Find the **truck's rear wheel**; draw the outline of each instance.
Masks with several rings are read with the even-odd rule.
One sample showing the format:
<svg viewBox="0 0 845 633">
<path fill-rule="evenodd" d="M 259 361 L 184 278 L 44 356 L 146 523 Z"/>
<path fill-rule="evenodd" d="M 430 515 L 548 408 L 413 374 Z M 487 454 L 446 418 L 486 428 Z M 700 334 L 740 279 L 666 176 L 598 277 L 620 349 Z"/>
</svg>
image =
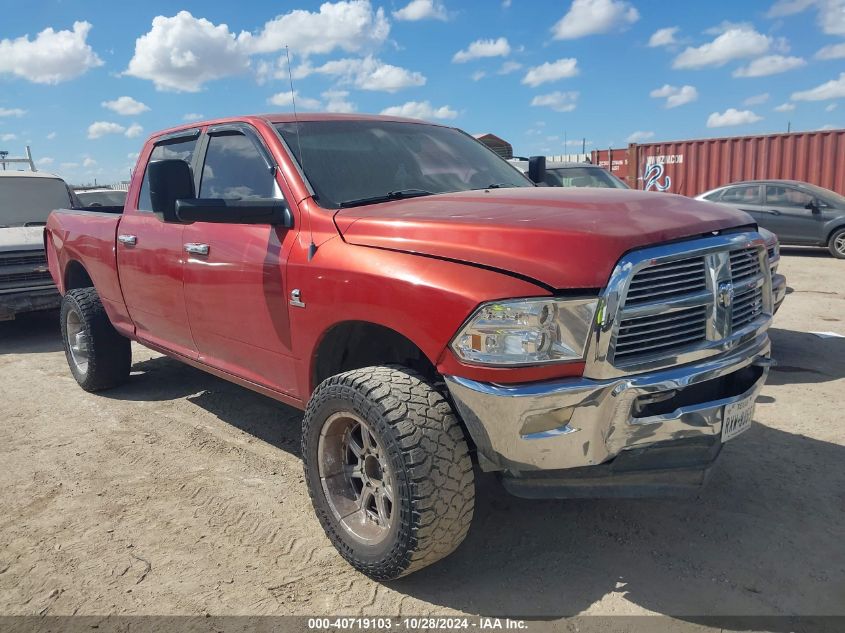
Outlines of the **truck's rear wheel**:
<svg viewBox="0 0 845 633">
<path fill-rule="evenodd" d="M 95 290 L 91 288 L 69 290 L 63 298 L 61 309 L 61 327 L 66 356 L 71 372 L 80 386 L 87 391 L 92 392 L 116 386 L 126 381 L 130 373 L 131 361 L 131 352 L 130 341 L 115 330 L 110 321 Z"/>
<path fill-rule="evenodd" d="M 327 535 L 344 558 L 358 570 L 376 580 L 391 580 L 418 570 L 437 561 L 454 551 L 466 536 L 474 510 L 474 478 L 464 434 L 449 403 L 417 374 L 399 367 L 372 367 L 339 374 L 324 381 L 310 398 L 303 423 L 302 452 L 308 489 L 316 512 Z"/>
</svg>

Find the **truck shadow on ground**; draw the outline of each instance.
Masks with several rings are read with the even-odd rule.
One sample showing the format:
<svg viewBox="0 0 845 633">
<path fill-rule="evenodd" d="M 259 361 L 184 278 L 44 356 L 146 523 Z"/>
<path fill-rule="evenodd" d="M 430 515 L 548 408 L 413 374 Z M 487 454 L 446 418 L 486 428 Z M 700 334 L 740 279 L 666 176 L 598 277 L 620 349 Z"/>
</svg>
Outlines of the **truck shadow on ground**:
<svg viewBox="0 0 845 633">
<path fill-rule="evenodd" d="M 811 333 L 777 328 L 771 328 L 769 332 L 772 343 L 772 356 L 777 362 L 770 372 L 766 384 L 774 386 L 789 384 L 821 383 L 845 378 L 845 338 L 822 338 Z"/>
<path fill-rule="evenodd" d="M 713 626 L 701 615 L 842 613 L 845 587 L 845 479 L 845 447 L 756 423 L 747 433 L 726 445 L 709 485 L 696 496 L 670 499 L 533 501 L 507 496 L 494 475 L 479 475 L 475 521 L 466 541 L 452 557 L 407 578 L 386 584 L 392 589 L 435 606 L 481 614 L 546 619 L 582 612 L 599 600 L 627 601 L 647 610 Z M 299 455 L 301 412 L 164 357 L 135 363 L 130 383 L 102 395 L 121 399 L 162 400 L 184 397 L 223 421 L 291 454 Z M 845 377 L 845 341 L 773 328 L 773 347 L 782 369 L 771 374 L 770 384 L 816 383 Z M 766 620 L 766 630 L 796 630 L 794 620 Z M 716 623 L 728 629 L 748 628 L 749 622 L 724 619 Z"/>
<path fill-rule="evenodd" d="M 62 351 L 63 347 L 59 325 L 59 313 L 55 310 L 19 315 L 15 320 L 0 322 L 0 355 L 9 354 L 40 353 Z"/>
</svg>

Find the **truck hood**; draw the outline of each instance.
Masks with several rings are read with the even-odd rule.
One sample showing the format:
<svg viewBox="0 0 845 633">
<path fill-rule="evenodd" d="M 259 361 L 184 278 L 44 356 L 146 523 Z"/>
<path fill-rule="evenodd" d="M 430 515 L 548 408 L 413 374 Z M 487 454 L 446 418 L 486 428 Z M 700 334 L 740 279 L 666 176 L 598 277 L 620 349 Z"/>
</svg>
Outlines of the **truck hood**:
<svg viewBox="0 0 845 633">
<path fill-rule="evenodd" d="M 44 226 L 33 226 L 31 227 L 0 227 L 0 252 L 24 250 L 38 250 L 43 249 L 43 243 Z"/>
<path fill-rule="evenodd" d="M 638 248 L 754 223 L 751 217 L 742 212 L 672 194 L 610 189 L 537 187 L 463 192 L 423 197 L 339 210 L 335 217 L 336 224 L 345 241 L 351 244 L 383 248 L 450 259 L 495 268 L 528 277 L 552 288 L 601 288 L 606 284 L 615 264 L 625 252 Z"/>
</svg>

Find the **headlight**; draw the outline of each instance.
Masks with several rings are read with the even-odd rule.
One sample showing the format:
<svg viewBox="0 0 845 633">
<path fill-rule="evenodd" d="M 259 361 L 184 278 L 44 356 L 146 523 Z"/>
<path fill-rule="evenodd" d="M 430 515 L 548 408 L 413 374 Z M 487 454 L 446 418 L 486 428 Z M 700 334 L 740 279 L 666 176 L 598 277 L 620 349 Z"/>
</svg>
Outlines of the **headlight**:
<svg viewBox="0 0 845 633">
<path fill-rule="evenodd" d="M 451 346 L 460 359 L 473 363 L 491 365 L 523 365 L 582 360 L 597 305 L 598 299 L 565 299 L 543 298 L 499 301 L 484 304 L 478 308 L 454 339 Z"/>
</svg>

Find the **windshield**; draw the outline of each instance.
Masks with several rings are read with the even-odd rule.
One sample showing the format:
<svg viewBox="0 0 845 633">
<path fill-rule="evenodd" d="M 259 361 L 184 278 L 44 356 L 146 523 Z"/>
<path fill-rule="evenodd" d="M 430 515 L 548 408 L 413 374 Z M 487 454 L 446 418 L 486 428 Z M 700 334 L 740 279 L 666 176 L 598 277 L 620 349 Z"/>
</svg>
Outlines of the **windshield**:
<svg viewBox="0 0 845 633">
<path fill-rule="evenodd" d="M 629 187 L 623 182 L 605 170 L 599 167 L 568 167 L 564 168 L 553 168 L 547 169 L 545 182 L 550 186 L 565 187 L 587 187 L 628 189 Z"/>
<path fill-rule="evenodd" d="M 77 197 L 82 205 L 87 207 L 96 206 L 123 206 L 128 192 L 124 191 L 109 190 L 111 191 L 76 191 Z"/>
<path fill-rule="evenodd" d="M 55 209 L 73 206 L 66 184 L 62 180 L 54 178 L 2 176 L 0 180 L 0 226 L 22 226 L 44 224 L 50 212 Z"/>
<path fill-rule="evenodd" d="M 316 201 L 326 209 L 404 197 L 487 188 L 491 186 L 530 187 L 534 185 L 502 159 L 471 137 L 455 129 L 431 125 L 399 122 L 358 120 L 352 121 L 299 122 L 299 140 L 296 133 L 297 123 L 278 123 L 277 128 L 296 158 L 316 194 Z M 300 144 L 305 161 L 299 156 Z"/>
</svg>

